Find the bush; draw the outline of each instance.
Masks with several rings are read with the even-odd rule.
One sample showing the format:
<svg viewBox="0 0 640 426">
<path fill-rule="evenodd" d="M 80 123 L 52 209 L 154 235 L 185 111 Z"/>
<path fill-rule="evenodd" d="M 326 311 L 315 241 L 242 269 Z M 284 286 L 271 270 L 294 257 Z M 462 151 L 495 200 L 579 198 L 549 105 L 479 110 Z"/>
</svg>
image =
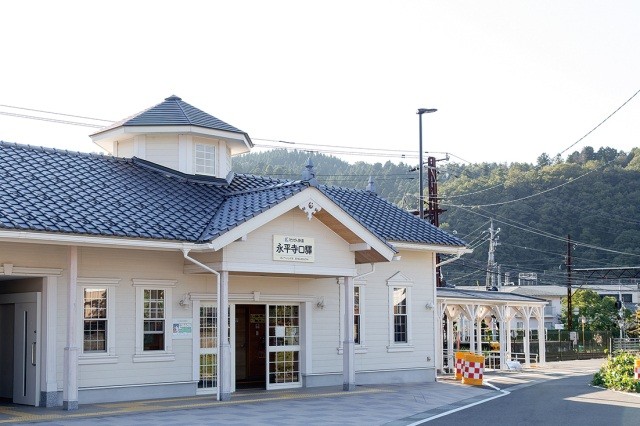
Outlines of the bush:
<svg viewBox="0 0 640 426">
<path fill-rule="evenodd" d="M 593 385 L 600 386 L 610 389 L 631 392 L 640 392 L 640 381 L 634 380 L 634 370 L 635 356 L 630 353 L 620 351 L 609 357 L 607 361 L 594 376 L 592 382 Z"/>
</svg>

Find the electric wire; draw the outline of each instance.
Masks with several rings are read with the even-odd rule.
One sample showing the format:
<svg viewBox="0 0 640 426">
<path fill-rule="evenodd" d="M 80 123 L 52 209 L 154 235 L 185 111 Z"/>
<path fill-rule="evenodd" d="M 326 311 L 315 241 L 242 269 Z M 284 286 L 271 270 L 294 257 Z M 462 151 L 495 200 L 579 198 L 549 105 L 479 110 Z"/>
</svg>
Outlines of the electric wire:
<svg viewBox="0 0 640 426">
<path fill-rule="evenodd" d="M 640 93 L 640 89 L 633 94 L 633 95 L 614 111 L 597 125 L 571 145 L 560 152 L 556 155 L 561 155 L 563 154 L 577 144 L 587 137 L 593 132 L 597 129 L 625 106 L 634 98 Z"/>
<path fill-rule="evenodd" d="M 115 122 L 115 120 L 109 120 L 91 117 L 76 115 L 49 111 L 30 108 L 14 106 L 8 105 L 0 104 L 0 107 L 36 112 L 44 113 L 48 114 L 64 116 L 68 117 L 84 119 L 96 121 L 101 121 L 109 123 Z"/>
</svg>

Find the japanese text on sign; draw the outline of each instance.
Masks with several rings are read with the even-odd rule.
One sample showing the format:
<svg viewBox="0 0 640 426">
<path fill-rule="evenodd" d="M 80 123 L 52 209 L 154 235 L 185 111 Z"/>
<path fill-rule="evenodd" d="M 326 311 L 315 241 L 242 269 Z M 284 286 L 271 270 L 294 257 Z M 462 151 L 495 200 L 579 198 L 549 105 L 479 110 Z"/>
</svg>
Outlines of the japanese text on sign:
<svg viewBox="0 0 640 426">
<path fill-rule="evenodd" d="M 314 244 L 314 239 L 307 237 L 290 236 L 274 235 L 273 242 L 273 260 L 282 261 L 314 262 L 315 249 Z"/>
</svg>

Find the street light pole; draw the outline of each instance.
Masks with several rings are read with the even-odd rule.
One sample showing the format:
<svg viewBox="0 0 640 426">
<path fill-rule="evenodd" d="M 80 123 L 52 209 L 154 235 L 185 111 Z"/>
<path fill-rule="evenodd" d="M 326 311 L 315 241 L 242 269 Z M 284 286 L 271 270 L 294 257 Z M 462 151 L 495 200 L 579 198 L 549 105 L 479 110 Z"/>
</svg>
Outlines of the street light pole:
<svg viewBox="0 0 640 426">
<path fill-rule="evenodd" d="M 423 174 L 423 158 L 422 135 L 422 115 L 426 113 L 433 113 L 438 110 L 433 108 L 429 109 L 425 108 L 420 108 L 416 111 L 419 116 L 419 166 L 418 164 L 419 172 L 419 195 L 418 199 L 419 207 L 419 215 L 420 219 L 424 219 L 424 206 L 423 193 L 424 189 Z"/>
</svg>

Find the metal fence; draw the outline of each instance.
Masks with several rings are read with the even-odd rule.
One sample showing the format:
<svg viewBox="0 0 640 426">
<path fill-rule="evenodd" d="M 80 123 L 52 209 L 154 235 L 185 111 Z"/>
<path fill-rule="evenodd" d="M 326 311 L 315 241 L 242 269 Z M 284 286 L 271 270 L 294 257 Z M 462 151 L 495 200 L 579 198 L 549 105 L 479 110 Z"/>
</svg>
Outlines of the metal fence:
<svg viewBox="0 0 640 426">
<path fill-rule="evenodd" d="M 623 350 L 629 352 L 640 352 L 640 338 L 612 338 L 612 347 L 613 351 Z"/>
<path fill-rule="evenodd" d="M 577 359 L 600 358 L 606 357 L 607 353 L 611 352 L 611 343 L 612 335 L 610 331 L 576 331 L 573 335 L 570 331 L 564 330 L 546 330 L 545 355 L 547 361 L 556 361 Z M 523 331 L 518 331 L 515 337 L 512 341 L 512 351 L 520 352 L 524 352 L 523 339 Z M 530 347 L 531 352 L 538 352 L 538 344 L 537 333 L 532 333 L 532 337 Z"/>
</svg>

